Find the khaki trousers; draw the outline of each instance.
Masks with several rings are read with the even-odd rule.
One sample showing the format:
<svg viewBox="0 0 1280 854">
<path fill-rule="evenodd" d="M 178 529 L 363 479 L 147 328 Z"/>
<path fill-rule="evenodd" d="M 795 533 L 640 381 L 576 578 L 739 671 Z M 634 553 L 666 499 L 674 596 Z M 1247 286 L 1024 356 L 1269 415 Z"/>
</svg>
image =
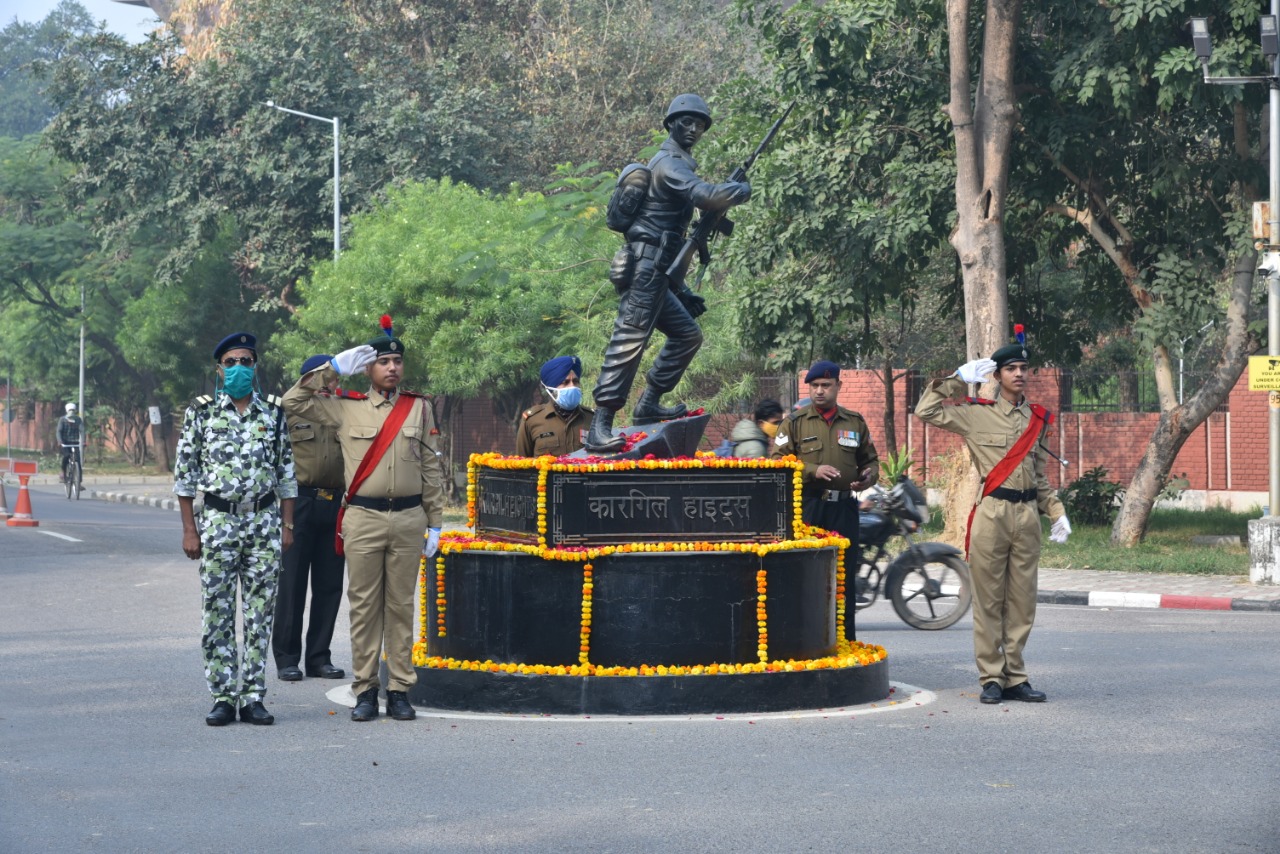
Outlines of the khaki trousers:
<svg viewBox="0 0 1280 854">
<path fill-rule="evenodd" d="M 353 671 L 355 679 L 351 689 L 358 695 L 369 688 L 379 688 L 379 657 L 385 646 L 389 678 L 386 690 L 407 691 L 417 680 L 412 662 L 416 588 L 426 527 L 426 513 L 420 506 L 400 511 L 379 511 L 353 506 L 347 508 L 343 521 L 344 547 L 347 561 Z"/>
<path fill-rule="evenodd" d="M 974 591 L 973 615 L 975 656 L 981 685 L 994 681 L 1004 689 L 1029 681 L 1022 653 L 1034 622 L 1038 585 L 1038 561 L 1041 549 L 1041 528 L 1036 504 L 1032 502 L 1014 503 L 988 496 L 981 501 L 974 515 L 971 532 L 969 560 Z"/>
</svg>

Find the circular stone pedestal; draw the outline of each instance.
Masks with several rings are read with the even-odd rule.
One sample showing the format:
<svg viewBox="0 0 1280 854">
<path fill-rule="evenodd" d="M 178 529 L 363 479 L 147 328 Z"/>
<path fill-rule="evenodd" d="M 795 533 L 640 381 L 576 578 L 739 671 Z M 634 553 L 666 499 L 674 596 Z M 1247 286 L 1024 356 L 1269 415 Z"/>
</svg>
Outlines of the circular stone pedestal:
<svg viewBox="0 0 1280 854">
<path fill-rule="evenodd" d="M 741 551 L 615 553 L 592 560 L 588 661 L 599 667 L 742 665 L 759 663 L 758 587 L 764 581 L 768 661 L 797 661 L 792 672 L 616 676 L 545 675 L 443 667 L 417 667 L 418 682 L 410 692 L 411 701 L 432 708 L 507 713 L 592 714 L 671 714 L 778 711 L 855 705 L 885 698 L 889 693 L 888 664 L 805 669 L 804 662 L 831 656 L 837 651 L 835 547 L 785 549 L 762 555 Z M 551 560 L 516 551 L 462 550 L 446 554 L 442 578 L 428 570 L 428 586 L 443 581 L 445 636 L 427 635 L 427 655 L 457 661 L 556 667 L 579 665 L 583 641 L 584 561 Z M 438 625 L 439 601 L 428 594 L 427 627 Z"/>
</svg>

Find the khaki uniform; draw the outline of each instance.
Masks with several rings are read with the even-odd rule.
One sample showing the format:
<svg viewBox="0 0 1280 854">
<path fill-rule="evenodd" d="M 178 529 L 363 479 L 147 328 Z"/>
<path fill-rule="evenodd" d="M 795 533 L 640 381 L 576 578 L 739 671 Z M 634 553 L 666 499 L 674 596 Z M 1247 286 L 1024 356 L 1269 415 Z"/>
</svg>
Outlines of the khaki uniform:
<svg viewBox="0 0 1280 854">
<path fill-rule="evenodd" d="M 580 406 L 566 417 L 551 403 L 545 403 L 523 411 L 517 439 L 517 455 L 527 457 L 550 455 L 559 456 L 569 454 L 582 448 L 584 439 L 594 414 L 593 410 Z"/>
<path fill-rule="evenodd" d="M 310 614 L 307 622 L 305 667 L 310 671 L 332 663 L 330 646 L 343 591 L 344 558 L 336 553 L 334 542 L 338 512 L 344 489 L 343 457 L 335 427 L 302 418 L 290 417 L 288 426 L 298 484 L 298 496 L 294 506 L 294 545 L 284 555 L 277 594 L 272 646 L 277 669 L 303 664 L 303 618 L 310 586 Z"/>
<path fill-rule="evenodd" d="M 378 685 L 379 656 L 385 644 L 390 691 L 407 691 L 417 680 L 412 661 L 416 585 L 426 528 L 442 526 L 444 472 L 438 449 L 438 433 L 430 405 L 419 398 L 392 444 L 357 493 L 358 497 L 383 500 L 421 496 L 419 501 L 406 509 L 387 510 L 348 506 L 342 526 L 347 563 L 354 679 L 352 690 L 357 695 Z M 336 427 L 344 464 L 344 483 L 349 483 L 399 396 L 385 399 L 375 391 L 366 399 L 317 396 L 319 387 L 338 385 L 339 375 L 327 366 L 307 374 L 283 396 L 288 414 Z"/>
<path fill-rule="evenodd" d="M 1009 490 L 1027 492 L 1034 490 L 1035 499 L 1018 502 L 990 496 L 982 499 L 974 512 L 970 534 L 970 561 L 974 591 L 974 645 L 980 685 L 995 681 L 1005 690 L 1029 680 L 1022 654 L 1035 618 L 1041 538 L 1040 512 L 1055 521 L 1066 513 L 1045 475 L 1046 450 L 1042 446 L 1043 434 L 1020 464 L 1000 486 Z M 1001 461 L 1026 430 L 1032 414 L 1025 400 L 1015 407 L 1001 396 L 993 404 L 971 403 L 943 406 L 946 399 L 965 397 L 968 386 L 956 376 L 931 382 L 917 405 L 916 414 L 923 421 L 962 436 L 980 476 L 985 479 L 993 467 Z"/>
</svg>

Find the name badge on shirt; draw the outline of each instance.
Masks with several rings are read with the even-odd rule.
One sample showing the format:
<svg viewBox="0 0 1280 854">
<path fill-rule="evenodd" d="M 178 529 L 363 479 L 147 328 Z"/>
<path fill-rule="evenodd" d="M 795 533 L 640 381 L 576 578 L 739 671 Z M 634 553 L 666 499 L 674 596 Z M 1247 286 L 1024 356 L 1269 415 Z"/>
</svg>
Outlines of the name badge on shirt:
<svg viewBox="0 0 1280 854">
<path fill-rule="evenodd" d="M 589 430 L 585 428 L 579 430 L 580 443 L 585 444 Z"/>
<path fill-rule="evenodd" d="M 857 431 L 848 431 L 842 430 L 837 432 L 837 442 L 840 446 L 849 447 L 860 447 L 860 433 Z"/>
</svg>

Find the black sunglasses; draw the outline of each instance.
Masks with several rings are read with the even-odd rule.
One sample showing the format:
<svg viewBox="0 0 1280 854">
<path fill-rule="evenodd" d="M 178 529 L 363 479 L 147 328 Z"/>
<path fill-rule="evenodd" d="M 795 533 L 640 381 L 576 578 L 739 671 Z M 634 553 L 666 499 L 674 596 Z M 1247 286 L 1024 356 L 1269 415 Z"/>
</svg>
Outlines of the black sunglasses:
<svg viewBox="0 0 1280 854">
<path fill-rule="evenodd" d="M 227 357 L 220 363 L 225 367 L 229 368 L 239 364 L 245 366 L 253 366 L 256 361 L 255 357 Z"/>
</svg>

